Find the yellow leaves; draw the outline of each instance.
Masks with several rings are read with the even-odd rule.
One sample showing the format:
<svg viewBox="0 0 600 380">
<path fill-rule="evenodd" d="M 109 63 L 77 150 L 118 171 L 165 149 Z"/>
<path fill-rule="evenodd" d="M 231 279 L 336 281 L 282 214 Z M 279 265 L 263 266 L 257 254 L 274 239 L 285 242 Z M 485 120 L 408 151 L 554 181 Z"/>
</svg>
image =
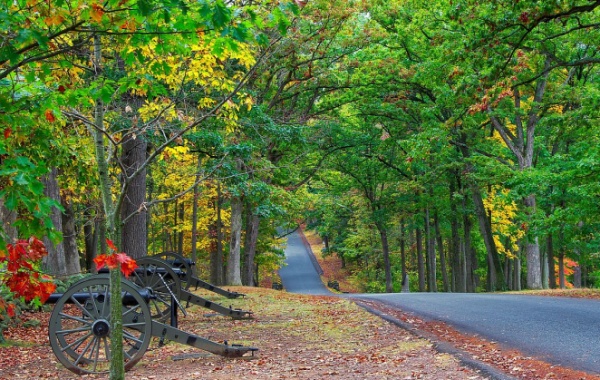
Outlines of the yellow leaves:
<svg viewBox="0 0 600 380">
<path fill-rule="evenodd" d="M 173 105 L 172 101 L 168 98 L 163 97 L 154 99 L 152 101 L 146 100 L 144 105 L 138 111 L 143 121 L 147 122 L 155 118 L 160 117 L 165 120 L 169 121 L 173 121 L 178 119 L 178 115 L 176 110 Z"/>
<path fill-rule="evenodd" d="M 518 242 L 524 237 L 525 233 L 523 229 L 514 229 L 514 221 L 518 208 L 514 201 L 510 201 L 506 198 L 510 190 L 502 189 L 499 196 L 496 188 L 492 188 L 483 202 L 486 209 L 490 213 L 492 221 L 492 230 L 497 248 L 499 253 L 505 255 L 510 258 L 514 257 L 513 252 L 518 252 Z"/>
<path fill-rule="evenodd" d="M 216 106 L 216 100 L 212 99 L 213 98 L 203 97 L 205 98 L 201 98 L 198 102 L 198 108 L 201 109 L 209 108 L 214 106 L 215 104 Z"/>
</svg>

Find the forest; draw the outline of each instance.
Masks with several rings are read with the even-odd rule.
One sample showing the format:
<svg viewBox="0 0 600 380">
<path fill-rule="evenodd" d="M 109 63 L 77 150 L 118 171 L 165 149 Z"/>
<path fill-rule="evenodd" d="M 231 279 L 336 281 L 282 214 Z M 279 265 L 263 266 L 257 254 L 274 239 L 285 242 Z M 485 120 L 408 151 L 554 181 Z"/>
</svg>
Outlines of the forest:
<svg viewBox="0 0 600 380">
<path fill-rule="evenodd" d="M 101 2 L 77 0 L 17 0 L 0 3 L 0 255 L 1 297 L 8 300 L 15 289 L 46 284 L 45 275 L 64 280 L 95 271 L 94 258 L 117 248 L 134 259 L 175 250 L 196 262 L 199 275 L 216 284 L 257 286 L 282 265 L 286 231 L 302 227 L 316 231 L 325 242 L 325 255 L 337 255 L 364 292 L 394 292 L 408 283 L 411 291 L 471 292 L 572 287 L 600 287 L 600 44 L 600 0 L 500 0 L 489 2 L 470 0 L 294 0 L 108 0 Z"/>
</svg>

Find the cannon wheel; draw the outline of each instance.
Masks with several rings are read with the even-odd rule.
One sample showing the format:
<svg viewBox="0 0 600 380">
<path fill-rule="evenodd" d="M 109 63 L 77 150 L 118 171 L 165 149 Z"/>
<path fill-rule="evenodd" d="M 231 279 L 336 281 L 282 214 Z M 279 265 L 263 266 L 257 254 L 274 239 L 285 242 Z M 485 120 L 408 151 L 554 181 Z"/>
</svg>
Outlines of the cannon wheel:
<svg viewBox="0 0 600 380">
<path fill-rule="evenodd" d="M 181 297 L 181 292 L 182 286 L 180 278 L 166 262 L 155 257 L 144 257 L 136 260 L 138 267 L 130 277 L 130 281 L 143 288 L 150 288 L 156 298 L 149 300 L 149 306 L 152 318 L 160 321 L 164 321 L 171 316 L 171 306 L 179 307 L 176 304 Z"/>
<path fill-rule="evenodd" d="M 108 373 L 110 369 L 110 304 L 109 300 L 110 288 L 109 275 L 101 274 L 81 280 L 70 287 L 56 303 L 51 315 L 49 325 L 49 338 L 52 349 L 58 360 L 69 370 L 79 375 Z M 122 294 L 134 299 L 122 308 L 123 328 L 124 366 L 127 371 L 141 359 L 148 347 L 151 339 L 151 320 L 150 311 L 147 304 L 131 282 L 122 280 Z M 82 302 L 76 300 L 75 294 L 89 294 L 89 298 Z"/>
<path fill-rule="evenodd" d="M 186 259 L 180 254 L 176 252 L 172 251 L 167 251 L 160 253 L 153 256 L 152 257 L 161 259 L 168 263 L 171 261 L 178 261 L 179 264 L 178 267 L 185 271 L 185 277 L 181 279 L 181 284 L 184 290 L 188 290 L 190 286 L 190 282 L 189 280 L 193 274 L 193 271 L 191 267 L 188 263 Z"/>
</svg>

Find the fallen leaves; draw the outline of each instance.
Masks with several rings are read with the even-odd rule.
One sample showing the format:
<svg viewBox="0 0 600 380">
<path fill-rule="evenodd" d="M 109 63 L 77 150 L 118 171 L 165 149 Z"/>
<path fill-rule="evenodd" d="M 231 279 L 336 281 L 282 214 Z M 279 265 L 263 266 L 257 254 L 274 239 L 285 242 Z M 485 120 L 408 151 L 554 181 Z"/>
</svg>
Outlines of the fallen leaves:
<svg viewBox="0 0 600 380">
<path fill-rule="evenodd" d="M 253 360 L 221 358 L 184 345 L 171 343 L 160 347 L 155 339 L 140 362 L 127 375 L 127 380 L 158 379 L 164 380 L 187 379 L 226 379 L 239 378 L 264 379 L 349 379 L 466 379 L 470 377 L 482 379 L 475 371 L 461 366 L 456 359 L 449 356 L 441 358 L 428 341 L 416 338 L 408 333 L 370 314 L 347 300 L 329 297 L 302 296 L 263 288 L 233 288 L 248 295 L 245 299 L 227 300 L 235 308 L 240 307 L 255 311 L 256 320 L 235 321 L 222 316 L 207 316 L 206 310 L 194 305 L 187 309 L 188 317 L 180 318 L 180 329 L 217 341 L 227 340 L 232 343 L 258 347 L 260 351 Z M 30 317 L 41 318 L 39 326 L 34 328 L 13 328 L 9 330 L 9 340 L 18 341 L 20 345 L 0 348 L 0 379 L 42 378 L 81 379 L 56 363 L 47 339 L 48 313 L 32 313 Z M 223 303 L 223 298 L 197 291 L 204 297 Z M 105 378 L 87 375 L 86 379 Z M 175 356 L 182 360 L 171 360 Z"/>
</svg>

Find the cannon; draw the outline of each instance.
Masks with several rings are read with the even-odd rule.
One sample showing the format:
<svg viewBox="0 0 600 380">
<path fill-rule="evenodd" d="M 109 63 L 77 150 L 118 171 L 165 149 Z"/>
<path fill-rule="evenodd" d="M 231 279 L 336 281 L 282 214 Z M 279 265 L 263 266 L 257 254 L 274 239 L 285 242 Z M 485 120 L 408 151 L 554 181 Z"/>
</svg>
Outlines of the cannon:
<svg viewBox="0 0 600 380">
<path fill-rule="evenodd" d="M 53 294 L 47 302 L 55 303 L 49 322 L 49 337 L 52 350 L 59 362 L 71 371 L 79 375 L 108 373 L 110 366 L 110 283 L 108 274 L 98 274 L 79 281 L 62 294 Z M 149 302 L 157 298 L 151 288 L 140 288 L 133 283 L 123 279 L 121 296 L 122 300 L 123 342 L 125 369 L 129 370 L 141 359 L 148 348 L 152 337 L 165 339 L 201 349 L 217 355 L 232 358 L 254 355 L 258 348 L 217 343 L 204 338 L 181 330 L 152 319 Z"/>
<path fill-rule="evenodd" d="M 176 310 L 180 309 L 185 316 L 186 314 L 185 307 L 181 304 L 184 300 L 186 305 L 193 304 L 212 310 L 222 315 L 231 317 L 233 319 L 251 319 L 253 312 L 227 307 L 194 294 L 187 290 L 183 284 L 182 278 L 187 277 L 183 269 L 176 267 L 171 267 L 166 261 L 153 257 L 145 257 L 135 260 L 138 266 L 132 274 L 129 280 L 141 288 L 148 288 L 153 290 L 155 296 L 149 300 L 149 305 L 152 318 L 160 321 L 164 321 L 170 317 L 172 325 L 176 326 Z M 107 269 L 100 271 L 105 274 Z"/>
<path fill-rule="evenodd" d="M 224 296 L 231 299 L 245 296 L 244 294 L 227 290 L 204 281 L 194 276 L 192 268 L 196 263 L 191 260 L 173 251 L 166 251 L 153 256 L 152 257 L 161 259 L 168 263 L 173 268 L 178 268 L 183 271 L 182 284 L 185 290 L 190 290 L 188 289 L 193 286 L 196 290 L 199 287 Z"/>
</svg>

